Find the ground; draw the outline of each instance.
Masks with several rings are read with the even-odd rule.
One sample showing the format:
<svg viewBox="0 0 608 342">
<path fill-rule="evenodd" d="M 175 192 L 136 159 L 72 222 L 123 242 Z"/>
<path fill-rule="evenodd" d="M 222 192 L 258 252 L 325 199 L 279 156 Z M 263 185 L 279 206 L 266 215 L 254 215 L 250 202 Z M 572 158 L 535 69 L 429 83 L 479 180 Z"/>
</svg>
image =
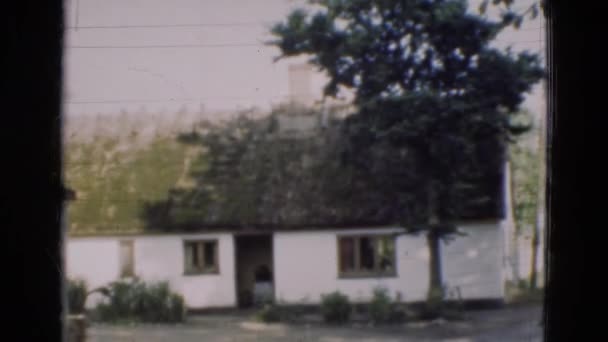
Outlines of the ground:
<svg viewBox="0 0 608 342">
<path fill-rule="evenodd" d="M 88 330 L 88 342 L 120 341 L 141 341 L 152 342 L 169 341 L 173 342 L 208 341 L 321 341 L 330 342 L 353 341 L 407 341 L 411 342 L 432 341 L 461 342 L 542 341 L 543 329 L 539 324 L 542 318 L 542 307 L 538 305 L 526 305 L 501 309 L 469 312 L 467 320 L 460 322 L 446 322 L 412 323 L 399 326 L 374 327 L 352 324 L 347 327 L 335 327 L 318 324 L 300 325 L 268 324 L 253 322 L 247 315 L 238 316 L 207 315 L 190 318 L 187 323 L 176 325 L 152 325 L 122 326 L 92 325 Z"/>
</svg>

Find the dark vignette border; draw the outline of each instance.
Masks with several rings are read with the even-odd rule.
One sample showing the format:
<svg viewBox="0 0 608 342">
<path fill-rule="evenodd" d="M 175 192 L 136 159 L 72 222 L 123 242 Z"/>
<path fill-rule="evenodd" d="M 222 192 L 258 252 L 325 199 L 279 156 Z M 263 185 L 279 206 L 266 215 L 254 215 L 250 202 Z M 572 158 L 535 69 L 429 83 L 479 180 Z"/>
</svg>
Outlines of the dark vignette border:
<svg viewBox="0 0 608 342">
<path fill-rule="evenodd" d="M 3 340 L 11 335 L 22 341 L 60 341 L 62 334 L 61 314 L 62 308 L 61 284 L 63 263 L 61 256 L 61 211 L 64 194 L 61 178 L 61 104 L 63 3 L 59 0 L 4 2 L 2 63 L 3 70 L 1 91 L 3 119 L 2 146 L 5 150 L 2 155 L 3 184 L 0 216 L 4 235 L 2 252 L 3 276 Z M 583 30 L 591 19 L 585 15 L 593 11 L 585 2 L 567 1 L 548 1 L 549 96 L 548 179 L 549 241 L 546 253 L 548 278 L 545 325 L 546 341 L 562 340 L 567 341 L 581 340 L 580 323 L 583 319 L 582 272 L 585 267 L 582 240 L 582 198 L 580 182 L 583 172 L 583 123 L 589 106 L 584 96 L 590 94 L 589 77 L 595 76 L 593 71 L 584 73 L 580 66 L 594 67 L 590 61 L 583 62 L 590 52 L 584 41 L 592 42 Z"/>
</svg>

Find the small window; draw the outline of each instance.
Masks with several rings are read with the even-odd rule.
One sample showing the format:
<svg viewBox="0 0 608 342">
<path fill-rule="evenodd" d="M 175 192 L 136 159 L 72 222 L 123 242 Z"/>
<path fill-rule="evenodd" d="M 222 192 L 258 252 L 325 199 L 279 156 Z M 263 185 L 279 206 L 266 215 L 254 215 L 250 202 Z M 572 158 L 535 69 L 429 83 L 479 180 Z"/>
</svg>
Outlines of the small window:
<svg viewBox="0 0 608 342">
<path fill-rule="evenodd" d="M 346 236 L 338 237 L 339 271 L 340 277 L 365 277 L 396 276 L 395 259 L 395 240 L 393 236 L 379 235 L 373 235 L 371 236 Z"/>
<path fill-rule="evenodd" d="M 120 251 L 119 259 L 120 265 L 120 278 L 130 277 L 134 277 L 134 255 L 133 240 L 128 240 L 126 241 L 120 241 L 119 249 Z"/>
<path fill-rule="evenodd" d="M 185 274 L 219 273 L 217 241 L 203 240 L 205 241 L 186 241 L 184 244 L 184 259 L 185 263 L 184 270 Z"/>
</svg>

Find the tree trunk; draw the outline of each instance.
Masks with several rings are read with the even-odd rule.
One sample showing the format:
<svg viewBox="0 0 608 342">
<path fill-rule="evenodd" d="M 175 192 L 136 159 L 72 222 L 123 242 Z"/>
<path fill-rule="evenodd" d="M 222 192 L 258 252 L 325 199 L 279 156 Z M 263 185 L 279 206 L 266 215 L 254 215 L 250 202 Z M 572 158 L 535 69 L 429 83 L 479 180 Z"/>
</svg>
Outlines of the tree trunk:
<svg viewBox="0 0 608 342">
<path fill-rule="evenodd" d="M 440 240 L 433 228 L 427 233 L 427 243 L 429 250 L 429 273 L 430 277 L 429 288 L 427 298 L 428 302 L 435 304 L 439 303 L 443 300 L 444 294 L 442 274 L 441 259 Z"/>
<path fill-rule="evenodd" d="M 433 306 L 440 304 L 444 298 L 444 294 L 442 274 L 441 263 L 440 238 L 438 230 L 439 223 L 438 206 L 438 196 L 436 186 L 433 181 L 429 186 L 429 197 L 428 212 L 429 216 L 428 221 L 429 230 L 427 234 L 427 243 L 429 251 L 429 288 L 427 296 L 428 303 Z"/>
</svg>

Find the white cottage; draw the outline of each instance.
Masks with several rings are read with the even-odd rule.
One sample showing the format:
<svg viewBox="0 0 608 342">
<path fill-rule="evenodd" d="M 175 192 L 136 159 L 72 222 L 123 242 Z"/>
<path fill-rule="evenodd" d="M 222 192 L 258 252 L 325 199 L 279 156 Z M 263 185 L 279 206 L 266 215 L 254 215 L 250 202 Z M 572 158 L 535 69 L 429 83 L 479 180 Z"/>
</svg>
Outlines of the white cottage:
<svg viewBox="0 0 608 342">
<path fill-rule="evenodd" d="M 319 304 L 322 295 L 338 290 L 348 295 L 353 302 L 369 301 L 375 286 L 387 287 L 392 295 L 408 302 L 424 301 L 428 287 L 429 269 L 427 244 L 424 236 L 404 235 L 401 227 L 379 223 L 389 220 L 364 221 L 391 204 L 368 200 L 366 186 L 331 162 L 336 159 L 330 147 L 331 137 L 319 132 L 294 139 L 284 136 L 265 135 L 249 141 L 239 142 L 241 138 L 226 139 L 227 150 L 212 143 L 207 155 L 210 165 L 225 165 L 218 169 L 209 167 L 200 184 L 215 184 L 213 196 L 204 197 L 205 186 L 195 186 L 198 198 L 225 198 L 194 203 L 185 190 L 157 206 L 162 214 L 144 231 L 128 232 L 105 229 L 71 232 L 65 249 L 68 277 L 86 279 L 90 287 L 102 286 L 119 279 L 136 276 L 145 281 L 168 281 L 173 290 L 183 295 L 189 309 L 202 309 L 247 306 L 260 295 L 269 295 L 277 302 L 288 304 Z M 496 203 L 473 219 L 461 220 L 458 228 L 467 234 L 441 246 L 442 264 L 445 284 L 467 300 L 504 300 L 504 262 L 505 228 Z M 273 126 L 245 120 L 236 124 L 240 136 L 247 136 L 246 130 Z M 189 204 L 188 210 L 200 215 L 186 223 L 177 219 Z M 249 177 L 239 176 L 238 169 L 247 171 Z M 248 148 L 238 148 L 241 143 Z"/>
</svg>

